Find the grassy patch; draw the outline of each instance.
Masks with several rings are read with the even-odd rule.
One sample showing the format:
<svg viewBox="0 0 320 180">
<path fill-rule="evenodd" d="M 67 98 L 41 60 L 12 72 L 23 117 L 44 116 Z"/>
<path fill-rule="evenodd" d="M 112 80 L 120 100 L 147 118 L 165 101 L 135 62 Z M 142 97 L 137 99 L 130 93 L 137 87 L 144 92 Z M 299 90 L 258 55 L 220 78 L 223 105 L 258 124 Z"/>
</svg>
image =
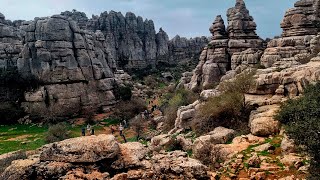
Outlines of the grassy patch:
<svg viewBox="0 0 320 180">
<path fill-rule="evenodd" d="M 259 154 L 257 155 L 263 156 L 267 156 L 271 154 L 267 151 L 262 151 L 257 153 Z"/>
<path fill-rule="evenodd" d="M 111 118 L 109 118 L 104 120 L 101 122 L 107 123 L 105 125 L 107 126 L 116 125 L 120 123 L 121 122 L 117 119 Z"/>
<path fill-rule="evenodd" d="M 14 151 L 21 150 L 33 150 L 38 148 L 45 144 L 44 140 L 44 136 L 47 131 L 48 127 L 44 126 L 45 127 L 40 127 L 33 125 L 9 125 L 7 126 L 0 126 L 0 154 L 2 154 Z"/>
</svg>

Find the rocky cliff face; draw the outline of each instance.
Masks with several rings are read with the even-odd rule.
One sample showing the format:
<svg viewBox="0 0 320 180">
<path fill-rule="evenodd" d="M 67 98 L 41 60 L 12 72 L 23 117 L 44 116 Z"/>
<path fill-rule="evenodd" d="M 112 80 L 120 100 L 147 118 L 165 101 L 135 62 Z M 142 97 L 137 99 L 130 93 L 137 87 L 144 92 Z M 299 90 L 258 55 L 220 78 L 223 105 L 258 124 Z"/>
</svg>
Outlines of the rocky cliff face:
<svg viewBox="0 0 320 180">
<path fill-rule="evenodd" d="M 227 11 L 228 23 L 227 29 L 221 16 L 217 16 L 213 24 L 209 29 L 213 36 L 212 39 L 206 48 L 201 52 L 200 61 L 194 72 L 193 76 L 190 83 L 187 87 L 194 90 L 200 87 L 205 88 L 217 82 L 219 82 L 221 77 L 226 74 L 226 72 L 232 69 L 235 70 L 240 65 L 253 65 L 257 64 L 264 48 L 264 41 L 255 34 L 256 26 L 253 18 L 247 9 L 243 0 L 237 0 L 235 7 L 231 8 Z"/>
<path fill-rule="evenodd" d="M 94 32 L 99 30 L 106 36 L 107 48 L 109 55 L 109 59 L 115 60 L 120 68 L 133 69 L 140 69 L 145 68 L 148 66 L 155 67 L 160 62 L 172 64 L 176 64 L 179 60 L 187 58 L 190 59 L 199 54 L 201 50 L 208 42 L 208 41 L 205 37 L 192 39 L 181 38 L 178 36 L 170 41 L 166 32 L 161 27 L 158 33 L 156 33 L 153 21 L 147 19 L 145 20 L 141 17 L 129 12 L 124 16 L 119 12 L 112 11 L 103 13 L 99 16 L 94 16 L 90 19 L 87 18 L 84 13 L 75 11 L 71 12 L 67 11 L 62 13 L 62 15 L 69 17 L 76 21 L 79 24 L 80 28 L 90 30 Z"/>
<path fill-rule="evenodd" d="M 16 69 L 24 76 L 31 76 L 36 78 L 40 83 L 39 87 L 24 94 L 22 106 L 32 116 L 52 118 L 70 116 L 97 110 L 115 104 L 115 99 L 113 94 L 114 76 L 113 72 L 116 68 L 116 63 L 107 58 L 105 36 L 100 32 L 92 33 L 80 29 L 75 22 L 60 15 L 55 15 L 48 18 L 37 18 L 33 21 L 22 23 L 20 29 L 2 23 L 0 27 L 1 45 L 1 64 L 0 68 L 5 70 Z"/>
</svg>

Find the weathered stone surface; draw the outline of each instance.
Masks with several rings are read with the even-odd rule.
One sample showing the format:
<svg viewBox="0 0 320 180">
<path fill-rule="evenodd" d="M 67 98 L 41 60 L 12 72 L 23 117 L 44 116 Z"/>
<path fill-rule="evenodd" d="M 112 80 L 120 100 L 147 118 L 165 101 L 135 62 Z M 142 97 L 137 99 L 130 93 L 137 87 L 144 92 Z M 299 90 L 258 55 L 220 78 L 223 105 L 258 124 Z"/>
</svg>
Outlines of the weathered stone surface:
<svg viewBox="0 0 320 180">
<path fill-rule="evenodd" d="M 13 161 L 11 165 L 8 167 L 6 169 L 1 175 L 0 173 L 0 179 L 14 180 L 21 179 L 28 179 L 28 175 L 27 171 L 35 164 L 40 160 L 38 159 L 27 159 L 25 160 L 19 160 Z"/>
<path fill-rule="evenodd" d="M 66 140 L 48 145 L 43 151 L 40 156 L 40 161 L 47 161 L 68 162 L 75 163 L 96 162 L 106 159 L 111 159 L 115 157 L 119 154 L 120 149 L 118 144 L 116 141 L 114 136 L 108 135 L 100 135 L 98 136 L 82 137 L 71 139 Z"/>
<path fill-rule="evenodd" d="M 154 171 L 154 175 L 153 177 L 157 179 L 158 178 L 162 177 L 166 179 L 173 179 L 177 178 L 177 175 L 182 175 L 179 177 L 183 177 L 187 179 L 199 179 L 208 178 L 207 173 L 207 167 L 202 164 L 197 160 L 189 158 L 187 158 L 187 153 L 179 151 L 173 151 L 175 152 L 170 152 L 165 155 L 160 154 L 158 155 L 153 156 L 151 161 Z"/>
<path fill-rule="evenodd" d="M 20 159 L 26 158 L 26 153 L 22 151 L 14 151 L 16 152 L 12 152 L 0 155 L 0 174 L 9 166 L 10 166 L 12 161 L 19 159 Z"/>
<path fill-rule="evenodd" d="M 277 105 L 272 105 L 270 106 L 263 106 L 259 108 L 251 113 L 249 123 L 249 127 L 251 128 L 251 132 L 253 135 L 262 136 L 267 136 L 278 133 L 279 131 L 279 122 L 273 119 L 275 118 L 273 117 L 275 113 L 279 108 L 279 106 Z"/>
<path fill-rule="evenodd" d="M 319 43 L 318 38 L 315 37 L 318 33 L 320 27 L 319 24 L 320 21 L 319 16 L 319 12 L 320 8 L 319 6 L 320 0 L 300 0 L 295 3 L 293 8 L 289 9 L 286 13 L 282 22 L 281 21 L 281 26 L 283 30 L 281 38 L 277 38 L 272 40 L 268 43 L 268 47 L 264 53 L 261 59 L 262 64 L 267 67 L 276 66 L 292 66 L 292 64 L 296 64 L 309 62 L 311 58 L 316 56 L 319 52 Z"/>
<path fill-rule="evenodd" d="M 142 166 L 141 160 L 145 157 L 148 151 L 147 150 L 141 143 L 137 142 L 131 142 L 129 143 L 121 144 L 119 145 L 120 149 L 120 153 L 117 161 L 113 162 L 112 167 L 115 169 L 123 169 L 127 168 L 138 167 Z"/>
<path fill-rule="evenodd" d="M 294 8 L 292 8 L 287 11 L 283 20 L 281 23 L 281 28 L 282 26 L 283 30 L 282 36 L 286 37 L 291 36 L 303 36 L 307 34 L 317 34 L 319 30 L 319 21 L 320 23 L 319 14 L 319 5 L 320 1 L 318 0 L 299 0 L 294 4 Z"/>
<path fill-rule="evenodd" d="M 207 148 L 209 146 L 216 144 L 222 144 L 226 143 L 234 137 L 235 133 L 235 131 L 231 129 L 229 129 L 222 127 L 217 127 L 211 132 L 206 135 L 198 137 L 194 142 L 193 145 L 193 153 L 195 154 L 199 154 L 203 148 Z"/>
<path fill-rule="evenodd" d="M 177 113 L 177 117 L 175 121 L 175 129 L 190 129 L 192 120 L 195 116 L 196 115 L 196 111 L 198 108 L 200 104 L 200 102 L 198 101 L 194 102 L 194 103 L 187 106 L 183 106 L 178 109 Z"/>
<path fill-rule="evenodd" d="M 320 63 L 318 61 L 310 62 L 306 64 L 284 69 L 278 73 L 277 68 L 270 68 L 257 71 L 255 86 L 250 90 L 250 94 L 257 94 L 261 95 L 272 94 L 283 95 L 291 97 L 295 97 L 303 93 L 303 89 L 310 83 L 316 82 L 320 79 L 319 72 Z"/>
<path fill-rule="evenodd" d="M 282 154 L 286 154 L 293 153 L 296 151 L 296 147 L 293 140 L 291 139 L 289 139 L 289 138 L 285 133 L 282 141 L 281 144 L 281 146 Z"/>
</svg>

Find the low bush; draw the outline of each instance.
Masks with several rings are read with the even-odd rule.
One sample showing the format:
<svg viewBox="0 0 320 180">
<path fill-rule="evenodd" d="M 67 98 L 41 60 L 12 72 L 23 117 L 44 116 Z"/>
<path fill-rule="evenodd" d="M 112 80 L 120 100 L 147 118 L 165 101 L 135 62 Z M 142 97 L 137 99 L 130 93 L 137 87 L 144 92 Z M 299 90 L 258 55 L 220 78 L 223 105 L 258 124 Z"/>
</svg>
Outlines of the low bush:
<svg viewBox="0 0 320 180">
<path fill-rule="evenodd" d="M 51 143 L 61 141 L 70 138 L 70 137 L 67 126 L 65 123 L 58 123 L 60 124 L 56 124 L 49 127 L 47 134 L 45 137 L 46 144 L 47 143 Z"/>
<path fill-rule="evenodd" d="M 216 127 L 221 126 L 232 129 L 244 131 L 249 131 L 247 126 L 251 108 L 247 105 L 244 106 L 244 100 L 241 93 L 232 92 L 232 93 L 228 92 L 216 97 L 211 98 L 205 103 L 201 106 L 194 119 L 192 123 L 192 129 L 199 135 L 207 133 L 211 131 Z"/>
<path fill-rule="evenodd" d="M 114 94 L 117 100 L 120 100 L 127 101 L 131 100 L 132 96 L 132 91 L 131 87 L 127 86 L 116 86 L 114 90 Z"/>
<path fill-rule="evenodd" d="M 114 114 L 116 117 L 124 120 L 128 120 L 134 117 L 140 113 L 146 110 L 147 108 L 145 101 L 139 98 L 133 98 L 129 101 L 122 101 L 116 104 Z"/>
<path fill-rule="evenodd" d="M 286 132 L 290 138 L 294 139 L 296 144 L 306 148 L 309 154 L 313 157 L 310 170 L 311 174 L 310 179 L 320 179 L 320 165 L 319 167 L 320 159 L 320 84 L 319 82 L 314 85 L 310 85 L 305 89 L 303 97 L 293 100 L 294 99 L 289 100 L 282 105 L 278 113 L 275 118 L 285 125 Z"/>
<path fill-rule="evenodd" d="M 192 127 L 195 132 L 199 135 L 212 131 L 216 127 L 221 126 L 235 130 L 239 130 L 243 133 L 245 133 L 249 130 L 247 126 L 250 113 L 254 108 L 246 104 L 245 99 L 245 95 L 249 90 L 254 81 L 253 76 L 256 73 L 253 71 L 246 71 L 236 76 L 236 78 L 228 81 L 221 82 L 217 88 L 223 93 L 219 96 L 210 98 L 200 106 L 200 108 L 196 115 L 192 123 Z"/>
</svg>

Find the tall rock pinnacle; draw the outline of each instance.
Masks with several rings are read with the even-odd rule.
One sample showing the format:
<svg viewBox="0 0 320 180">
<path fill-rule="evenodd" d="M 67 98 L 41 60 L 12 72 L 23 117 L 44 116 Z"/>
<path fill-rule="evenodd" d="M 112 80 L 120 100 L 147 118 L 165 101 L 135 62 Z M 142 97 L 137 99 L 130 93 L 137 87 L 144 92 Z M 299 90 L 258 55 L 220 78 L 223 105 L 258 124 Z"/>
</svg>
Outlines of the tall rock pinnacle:
<svg viewBox="0 0 320 180">
<path fill-rule="evenodd" d="M 227 37 L 226 28 L 224 22 L 224 21 L 221 16 L 222 15 L 218 15 L 212 25 L 209 30 L 210 30 L 211 34 L 213 35 L 212 39 L 214 40 L 215 39 L 226 39 Z"/>
<path fill-rule="evenodd" d="M 258 37 L 255 31 L 257 26 L 256 25 L 252 16 L 250 16 L 249 11 L 246 7 L 245 2 L 242 0 L 237 0 L 236 3 L 235 7 L 231 8 L 227 11 L 228 22 L 228 26 L 227 30 L 231 39 L 254 39 Z"/>
</svg>

